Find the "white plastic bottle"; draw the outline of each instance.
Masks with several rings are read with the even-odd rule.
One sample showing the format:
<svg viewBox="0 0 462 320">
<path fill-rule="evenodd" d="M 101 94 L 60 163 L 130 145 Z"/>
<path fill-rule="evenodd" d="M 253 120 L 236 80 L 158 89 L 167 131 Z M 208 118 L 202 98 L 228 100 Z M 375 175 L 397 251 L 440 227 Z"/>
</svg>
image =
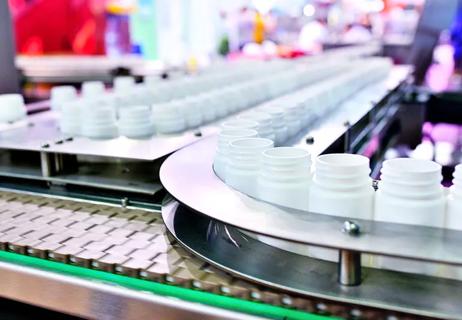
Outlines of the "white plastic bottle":
<svg viewBox="0 0 462 320">
<path fill-rule="evenodd" d="M 259 126 L 257 130 L 259 134 L 260 137 L 266 138 L 275 141 L 276 136 L 274 131 L 273 129 L 271 116 L 267 113 L 263 112 L 252 111 L 254 112 L 248 112 L 243 114 L 239 116 L 239 119 L 243 119 L 256 121 L 257 122 Z"/>
<path fill-rule="evenodd" d="M 442 178 L 441 169 L 441 165 L 431 161 L 405 158 L 399 158 L 385 161 L 381 171 L 381 179 L 378 185 L 378 190 L 376 195 L 375 212 L 375 219 L 381 221 L 438 227 L 444 227 L 445 200 L 443 189 L 441 182 Z"/>
<path fill-rule="evenodd" d="M 119 133 L 129 138 L 135 138 L 133 139 L 150 137 L 154 132 L 154 128 L 151 115 L 151 109 L 147 106 L 138 106 L 134 107 L 130 107 L 120 110 L 119 119 Z"/>
<path fill-rule="evenodd" d="M 94 139 L 109 139 L 114 138 L 118 136 L 118 130 L 116 122 L 116 118 L 114 110 L 110 108 L 106 107 L 92 107 L 92 103 L 83 109 L 83 114 L 81 114 L 82 128 L 82 135 L 89 138 Z"/>
<path fill-rule="evenodd" d="M 310 211 L 312 212 L 353 218 L 368 219 L 373 219 L 374 190 L 372 184 L 372 179 L 369 177 L 370 171 L 368 158 L 360 155 L 350 154 L 326 154 L 318 157 L 315 162 L 315 166 L 313 182 L 310 192 Z"/>
<path fill-rule="evenodd" d="M 183 132 L 186 128 L 186 123 L 185 119 L 183 115 L 180 111 L 177 104 L 172 102 L 171 103 L 159 104 L 153 105 L 152 111 L 153 117 L 153 121 L 155 128 L 156 132 L 162 134 L 169 134 Z"/>
<path fill-rule="evenodd" d="M 203 123 L 207 123 L 213 121 L 217 119 L 217 114 L 216 112 L 213 98 L 206 94 L 202 94 L 195 97 L 197 99 L 198 107 L 201 113 Z"/>
<path fill-rule="evenodd" d="M 218 136 L 218 140 L 216 153 L 213 166 L 214 170 L 216 174 L 220 179 L 225 180 L 226 167 L 229 159 L 229 143 L 235 139 L 248 138 L 253 138 L 258 137 L 258 133 L 256 130 L 248 129 L 222 129 Z"/>
<path fill-rule="evenodd" d="M 446 201 L 442 184 L 441 165 L 431 161 L 405 158 L 398 158 L 385 161 L 381 170 L 381 177 L 376 194 L 375 209 L 375 219 L 381 221 L 435 227 L 444 227 Z M 426 263 L 391 257 L 377 257 L 377 265 L 382 268 L 414 273 L 420 273 L 434 275 L 438 273 L 438 265 L 433 263 Z"/>
<path fill-rule="evenodd" d="M 225 181 L 227 185 L 245 194 L 253 197 L 257 197 L 257 179 L 261 164 L 262 152 L 269 149 L 273 148 L 274 144 L 272 140 L 261 138 L 246 138 L 233 140 L 229 144 L 229 159 L 226 166 L 225 175 Z"/>
<path fill-rule="evenodd" d="M 99 81 L 87 81 L 82 84 L 82 96 L 86 98 L 94 98 L 99 97 L 105 93 L 105 87 L 103 82 Z"/>
<path fill-rule="evenodd" d="M 327 154 L 316 157 L 313 181 L 310 189 L 309 204 L 310 212 L 339 216 L 349 219 L 361 218 L 362 219 L 373 219 L 374 190 L 372 184 L 372 180 L 369 176 L 370 172 L 369 159 L 361 155 L 349 154 Z M 338 261 L 338 250 L 329 249 L 318 247 L 310 247 L 309 252 L 310 256 L 331 261 Z"/>
<path fill-rule="evenodd" d="M 294 137 L 301 130 L 302 126 L 302 118 L 300 113 L 299 110 L 295 109 L 295 111 L 293 107 L 287 107 L 289 108 L 284 108 L 284 116 L 285 126 L 287 127 L 288 131 L 288 139 L 290 139 Z"/>
<path fill-rule="evenodd" d="M 81 134 L 81 118 L 82 110 L 87 102 L 85 99 L 78 99 L 74 101 L 70 101 L 62 104 L 61 113 L 59 120 L 60 131 L 66 135 L 77 136 Z"/>
<path fill-rule="evenodd" d="M 273 130 L 275 135 L 275 139 L 274 141 L 276 146 L 282 146 L 284 142 L 288 139 L 288 129 L 284 120 L 284 109 L 270 106 L 267 106 L 260 109 L 267 113 L 271 116 Z"/>
<path fill-rule="evenodd" d="M 309 211 L 309 191 L 312 179 L 310 154 L 305 150 L 292 147 L 279 147 L 265 150 L 262 155 L 262 163 L 257 182 L 257 198 L 275 204 L 306 211 Z"/>
<path fill-rule="evenodd" d="M 254 121 L 255 120 L 239 119 L 232 119 L 222 123 L 221 127 L 224 129 L 247 129 L 258 130 L 259 126 L 258 122 Z"/>
<path fill-rule="evenodd" d="M 200 109 L 200 103 L 195 98 L 191 97 L 192 98 L 188 98 L 181 100 L 180 99 L 179 106 L 180 110 L 183 115 L 184 116 L 187 128 L 195 128 L 199 126 L 203 123 L 203 118 Z"/>
<path fill-rule="evenodd" d="M 0 97 L 0 123 L 4 123 L 13 122 L 21 120 L 25 118 L 27 113 L 23 97 L 19 94 L 2 94 Z"/>
<path fill-rule="evenodd" d="M 77 92 L 75 88 L 71 86 L 56 86 L 51 89 L 50 103 L 52 110 L 61 110 L 64 103 L 76 100 L 78 98 L 77 96 Z"/>
<path fill-rule="evenodd" d="M 453 185 L 450 187 L 449 192 L 447 204 L 446 223 L 446 228 L 451 229 L 458 230 L 462 230 L 462 164 L 460 164 L 455 167 L 455 171 L 453 175 Z"/>
<path fill-rule="evenodd" d="M 446 228 L 449 229 L 462 231 L 462 164 L 458 164 L 455 168 L 453 175 L 453 185 L 449 188 L 447 198 L 447 203 L 445 225 Z M 462 280 L 462 267 L 458 266 L 448 266 L 446 265 L 438 269 L 443 270 L 445 275 L 455 279 Z"/>
<path fill-rule="evenodd" d="M 133 77 L 129 76 L 119 76 L 114 79 L 114 90 L 118 92 L 121 92 L 125 93 L 129 91 L 135 87 L 135 80 Z"/>
</svg>

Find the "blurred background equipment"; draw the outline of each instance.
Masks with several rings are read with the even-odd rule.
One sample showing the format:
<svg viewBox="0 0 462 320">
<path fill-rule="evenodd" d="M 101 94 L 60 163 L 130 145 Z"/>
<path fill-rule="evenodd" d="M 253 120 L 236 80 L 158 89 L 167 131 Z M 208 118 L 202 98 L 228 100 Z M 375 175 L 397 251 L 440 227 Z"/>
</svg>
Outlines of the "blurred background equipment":
<svg viewBox="0 0 462 320">
<path fill-rule="evenodd" d="M 9 0 L 0 2 L 0 297 L 0 318 L 20 318 L 30 310 L 43 318 L 128 319 L 388 319 L 458 319 L 462 313 L 462 210 L 462 0 Z M 21 303 L 43 308 L 22 307 Z"/>
</svg>

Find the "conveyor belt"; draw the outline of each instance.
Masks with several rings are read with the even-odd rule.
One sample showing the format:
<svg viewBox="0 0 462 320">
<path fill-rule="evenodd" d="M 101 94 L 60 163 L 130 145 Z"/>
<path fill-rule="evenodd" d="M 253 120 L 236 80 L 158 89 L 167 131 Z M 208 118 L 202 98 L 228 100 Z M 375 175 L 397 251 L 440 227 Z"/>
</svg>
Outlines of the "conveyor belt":
<svg viewBox="0 0 462 320">
<path fill-rule="evenodd" d="M 34 265 L 41 267 L 45 262 L 51 265 L 51 270 L 61 270 L 60 265 L 67 264 L 71 274 L 80 274 L 74 270 L 88 270 L 88 274 L 96 280 L 108 280 L 100 275 L 107 273 L 118 274 L 122 278 L 140 278 L 146 283 L 162 283 L 215 294 L 217 297 L 224 296 L 257 302 L 277 308 L 270 313 L 260 312 L 259 315 L 270 315 L 274 317 L 303 318 L 311 318 L 310 314 L 306 312 L 354 318 L 360 314 L 362 319 L 377 319 L 379 315 L 384 316 L 383 311 L 371 309 L 359 309 L 352 305 L 344 305 L 321 300 L 295 296 L 267 288 L 239 279 L 213 267 L 193 256 L 182 248 L 168 235 L 160 214 L 157 212 L 111 206 L 8 192 L 0 192 L 0 250 L 0 260 L 29 265 Z M 208 303 L 213 301 L 209 297 L 200 302 Z M 149 286 L 142 285 L 140 289 L 149 290 Z"/>
<path fill-rule="evenodd" d="M 5 252 L 0 252 L 0 260 L 10 261 L 21 263 L 21 255 L 38 258 L 42 261 L 57 265 L 62 263 L 93 270 L 99 270 L 116 274 L 184 287 L 232 297 L 305 311 L 329 314 L 325 304 L 320 301 L 312 301 L 302 298 L 289 296 L 283 293 L 272 291 L 235 278 L 193 257 L 168 236 L 159 213 L 141 210 L 127 209 L 116 207 L 6 192 L 0 192 L 0 215 L 2 222 L 0 229 L 0 248 Z M 348 312 L 348 308 L 337 308 L 335 313 Z M 282 316 L 285 310 L 281 308 Z"/>
</svg>

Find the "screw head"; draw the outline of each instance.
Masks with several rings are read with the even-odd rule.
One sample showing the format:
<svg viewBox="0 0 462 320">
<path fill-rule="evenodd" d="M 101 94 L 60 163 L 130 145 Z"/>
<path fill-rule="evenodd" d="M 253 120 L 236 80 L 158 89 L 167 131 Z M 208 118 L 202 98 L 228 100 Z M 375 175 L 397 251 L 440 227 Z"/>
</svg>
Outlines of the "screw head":
<svg viewBox="0 0 462 320">
<path fill-rule="evenodd" d="M 305 139 L 306 144 L 313 144 L 314 142 L 314 137 L 310 136 Z"/>
<path fill-rule="evenodd" d="M 360 231 L 360 226 L 356 223 L 352 221 L 346 220 L 348 221 L 345 221 L 342 228 L 342 232 L 346 233 L 353 236 L 356 236 L 360 234 L 361 230 Z"/>
<path fill-rule="evenodd" d="M 196 131 L 195 133 L 194 131 L 194 136 L 199 137 L 203 136 L 202 135 L 202 132 L 200 131 Z"/>
</svg>

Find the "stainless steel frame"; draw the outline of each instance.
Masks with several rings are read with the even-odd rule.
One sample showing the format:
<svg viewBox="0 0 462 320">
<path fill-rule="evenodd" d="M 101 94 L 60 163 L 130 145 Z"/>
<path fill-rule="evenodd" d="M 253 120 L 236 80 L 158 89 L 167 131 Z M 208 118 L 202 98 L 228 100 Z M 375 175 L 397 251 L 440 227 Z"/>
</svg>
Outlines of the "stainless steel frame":
<svg viewBox="0 0 462 320">
<path fill-rule="evenodd" d="M 115 286 L 109 283 L 103 283 L 55 273 L 4 262 L 0 262 L 0 296 L 6 298 L 64 313 L 91 319 L 119 319 L 128 320 L 149 319 L 154 318 L 165 319 L 260 319 L 255 317 L 200 304 L 152 294 Z"/>
</svg>

